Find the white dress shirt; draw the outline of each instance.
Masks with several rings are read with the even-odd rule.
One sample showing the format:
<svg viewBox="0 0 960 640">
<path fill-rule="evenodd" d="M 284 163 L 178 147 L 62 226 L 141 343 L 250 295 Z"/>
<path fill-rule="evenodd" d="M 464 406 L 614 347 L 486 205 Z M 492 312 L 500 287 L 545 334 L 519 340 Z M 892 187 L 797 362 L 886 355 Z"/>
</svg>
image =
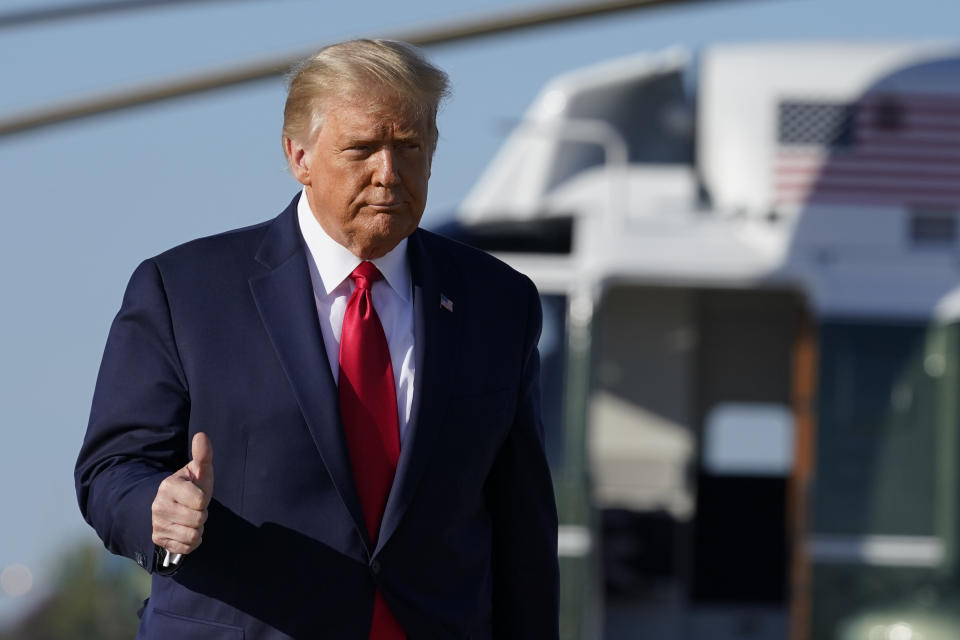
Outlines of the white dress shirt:
<svg viewBox="0 0 960 640">
<path fill-rule="evenodd" d="M 402 444 L 411 416 L 415 386 L 414 317 L 412 284 L 407 257 L 407 239 L 403 239 L 390 253 L 371 261 L 382 272 L 383 278 L 374 283 L 372 290 L 373 303 L 383 328 L 389 349 L 396 388 L 400 437 Z M 338 381 L 340 340 L 346 307 L 355 286 L 349 275 L 362 261 L 344 247 L 328 236 L 313 214 L 304 191 L 298 201 L 298 223 L 308 249 L 307 254 L 316 306 L 327 357 L 334 379 Z"/>
</svg>

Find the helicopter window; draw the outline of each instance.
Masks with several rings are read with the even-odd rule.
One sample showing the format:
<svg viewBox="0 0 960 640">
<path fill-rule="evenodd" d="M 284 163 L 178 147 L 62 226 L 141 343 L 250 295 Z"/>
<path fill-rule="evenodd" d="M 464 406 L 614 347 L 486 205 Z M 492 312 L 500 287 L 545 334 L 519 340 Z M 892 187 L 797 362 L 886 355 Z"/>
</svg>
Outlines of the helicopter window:
<svg viewBox="0 0 960 640">
<path fill-rule="evenodd" d="M 957 226 L 956 211 L 949 209 L 924 208 L 912 211 L 910 219 L 910 237 L 914 246 L 929 248 L 954 248 L 957 243 Z"/>
<path fill-rule="evenodd" d="M 601 120 L 613 126 L 626 141 L 629 163 L 688 164 L 693 163 L 694 137 L 692 108 L 684 86 L 683 72 L 678 71 L 599 88 L 570 97 L 565 116 L 569 118 Z M 604 164 L 604 153 L 601 145 L 561 140 L 551 173 L 550 188 L 554 187 L 580 172 Z"/>
<path fill-rule="evenodd" d="M 819 533 L 842 534 L 928 535 L 934 530 L 937 489 L 937 415 L 947 407 L 939 405 L 949 396 L 938 396 L 938 378 L 932 375 L 929 329 L 922 324 L 868 324 L 853 322 L 828 322 L 821 327 L 821 370 L 818 435 L 818 485 L 827 488 L 815 494 L 815 518 Z"/>
</svg>

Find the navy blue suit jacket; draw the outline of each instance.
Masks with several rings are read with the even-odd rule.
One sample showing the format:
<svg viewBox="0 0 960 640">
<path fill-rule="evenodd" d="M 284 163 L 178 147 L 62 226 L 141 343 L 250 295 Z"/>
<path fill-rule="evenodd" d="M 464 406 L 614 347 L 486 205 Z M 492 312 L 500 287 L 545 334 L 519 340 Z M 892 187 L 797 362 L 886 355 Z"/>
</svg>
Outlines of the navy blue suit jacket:
<svg viewBox="0 0 960 640">
<path fill-rule="evenodd" d="M 153 575 L 151 597 L 143 609 L 138 639 L 323 638 L 366 640 L 377 586 L 411 640 L 454 638 L 557 638 L 558 590 L 555 507 L 540 423 L 537 343 L 541 320 L 540 302 L 531 281 L 490 256 L 419 229 L 409 238 L 409 257 L 414 289 L 418 397 L 377 541 L 367 539 L 338 411 L 336 384 L 325 356 L 294 200 L 277 218 L 264 224 L 190 242 L 142 263 L 133 274 L 107 342 L 75 477 L 81 511 L 111 551 L 133 558 Z M 151 534 L 151 505 L 161 480 L 187 463 L 190 438 L 199 430 L 208 433 L 214 446 L 215 487 L 202 544 L 173 575 L 158 575 Z M 444 296 L 454 304 L 452 312 L 439 304 Z"/>
</svg>

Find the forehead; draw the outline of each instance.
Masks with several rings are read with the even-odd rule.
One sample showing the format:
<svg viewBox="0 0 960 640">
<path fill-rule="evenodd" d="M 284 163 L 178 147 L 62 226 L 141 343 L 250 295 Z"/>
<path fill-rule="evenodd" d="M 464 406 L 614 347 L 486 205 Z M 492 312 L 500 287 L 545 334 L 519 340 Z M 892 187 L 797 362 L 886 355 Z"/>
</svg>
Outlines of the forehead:
<svg viewBox="0 0 960 640">
<path fill-rule="evenodd" d="M 393 95 L 380 92 L 360 92 L 356 91 L 337 97 L 327 102 L 323 119 L 325 128 L 328 123 L 335 133 L 352 134 L 372 134 L 387 135 L 398 132 L 411 133 L 424 133 L 426 129 L 426 116 L 423 109 L 419 109 L 417 105 Z"/>
</svg>

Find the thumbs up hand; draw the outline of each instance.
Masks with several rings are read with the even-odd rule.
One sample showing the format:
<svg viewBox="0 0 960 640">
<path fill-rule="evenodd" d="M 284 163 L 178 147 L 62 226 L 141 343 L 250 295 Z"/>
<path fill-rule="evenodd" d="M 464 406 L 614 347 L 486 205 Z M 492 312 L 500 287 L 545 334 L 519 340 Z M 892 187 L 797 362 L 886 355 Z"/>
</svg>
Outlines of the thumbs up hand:
<svg viewBox="0 0 960 640">
<path fill-rule="evenodd" d="M 195 435 L 192 442 L 192 460 L 162 481 L 152 505 L 152 539 L 155 544 L 175 554 L 187 554 L 193 551 L 200 545 L 207 516 L 207 508 L 212 497 L 214 484 L 213 449 L 209 438 L 202 432 Z"/>
</svg>

